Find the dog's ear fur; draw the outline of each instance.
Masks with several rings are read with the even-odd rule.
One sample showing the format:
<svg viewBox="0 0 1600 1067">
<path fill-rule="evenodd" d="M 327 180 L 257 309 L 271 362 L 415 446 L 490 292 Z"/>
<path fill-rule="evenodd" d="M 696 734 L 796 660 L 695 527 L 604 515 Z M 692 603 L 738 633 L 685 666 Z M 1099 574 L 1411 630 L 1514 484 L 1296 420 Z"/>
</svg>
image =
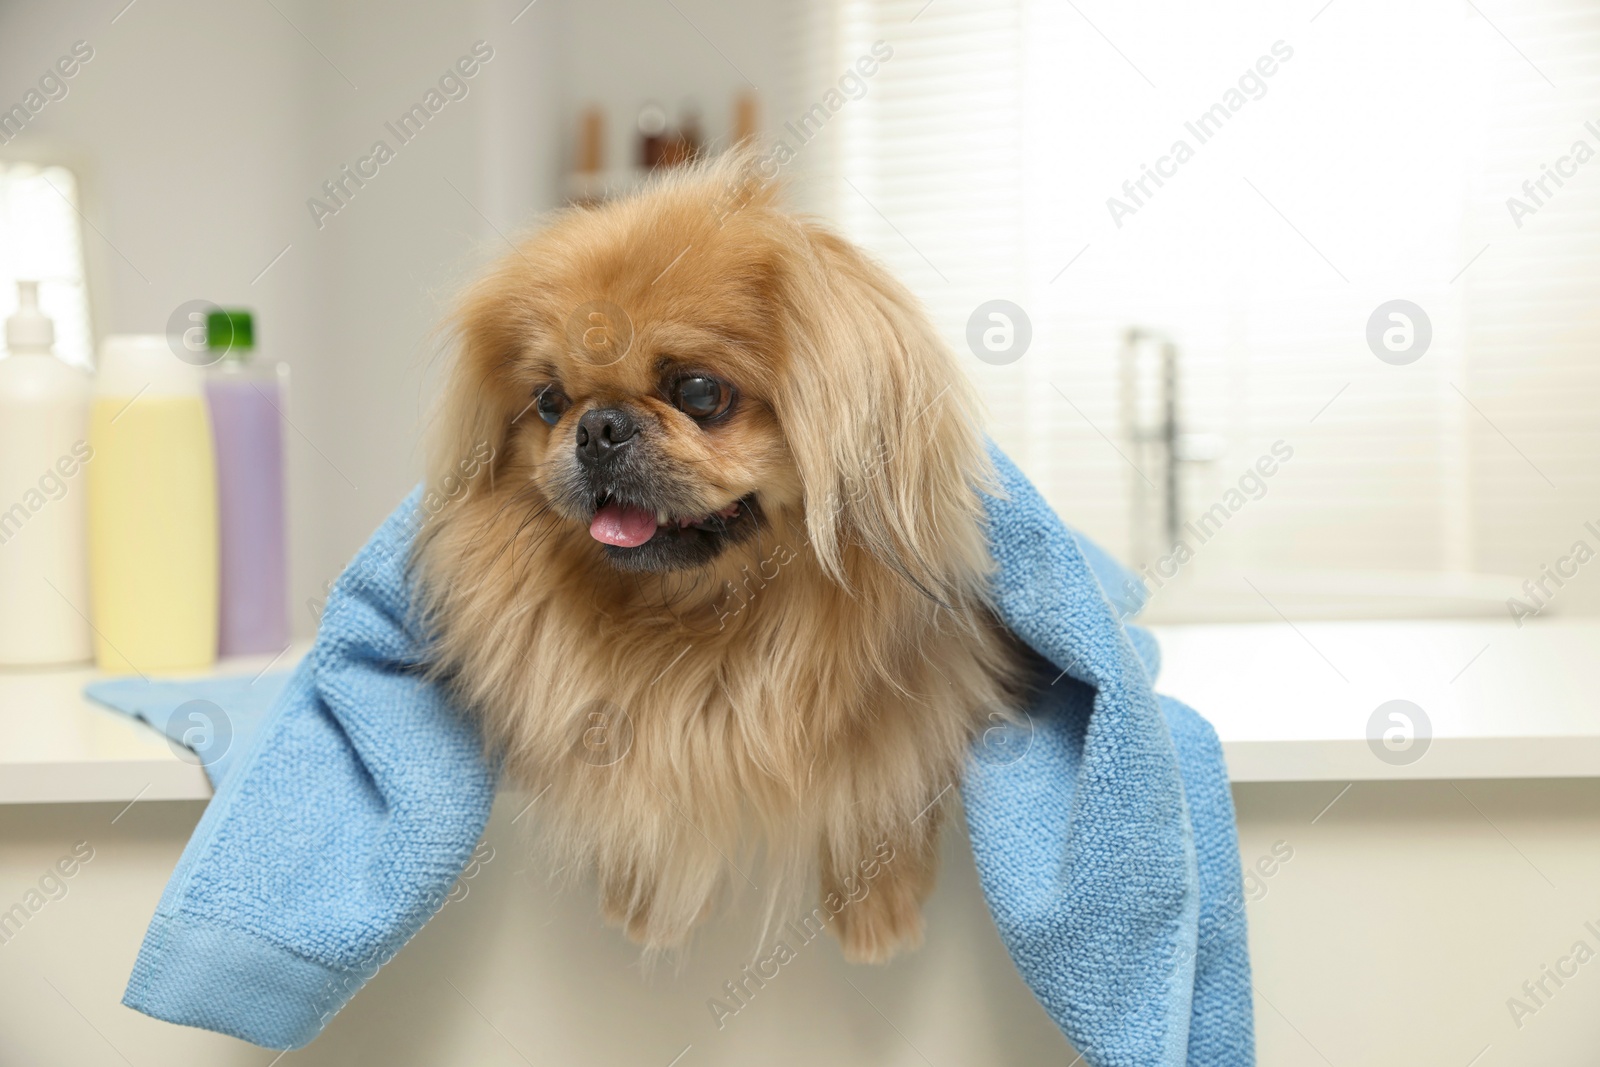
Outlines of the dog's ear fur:
<svg viewBox="0 0 1600 1067">
<path fill-rule="evenodd" d="M 530 286 L 526 264 L 513 254 L 504 259 L 463 293 L 450 320 L 449 341 L 450 351 L 441 395 L 432 416 L 427 461 L 428 485 L 437 486 L 456 472 L 456 465 L 464 458 L 491 452 L 490 479 L 505 457 L 510 424 L 518 415 L 518 400 L 525 404 L 532 399 L 509 394 L 503 369 L 515 363 L 540 313 Z"/>
<path fill-rule="evenodd" d="M 979 491 L 994 479 L 975 416 L 976 403 L 964 374 L 913 296 L 884 270 L 840 237 L 812 223 L 795 223 L 800 246 L 775 271 L 776 300 L 790 348 L 777 402 L 779 417 L 805 487 L 807 532 L 822 567 L 836 580 L 847 584 L 845 558 L 853 548 L 863 550 L 934 602 L 949 607 L 984 597 L 990 568 Z"/>
</svg>

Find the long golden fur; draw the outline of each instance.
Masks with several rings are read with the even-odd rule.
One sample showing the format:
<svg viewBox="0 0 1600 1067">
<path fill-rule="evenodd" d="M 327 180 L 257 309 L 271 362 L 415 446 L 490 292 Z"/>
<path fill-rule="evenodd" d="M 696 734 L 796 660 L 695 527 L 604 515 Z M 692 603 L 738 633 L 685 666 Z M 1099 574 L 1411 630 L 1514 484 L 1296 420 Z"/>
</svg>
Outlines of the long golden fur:
<svg viewBox="0 0 1600 1067">
<path fill-rule="evenodd" d="M 986 607 L 989 561 L 978 492 L 990 474 L 964 376 L 911 294 L 840 236 L 782 209 L 747 155 L 670 176 L 631 198 L 562 213 L 468 290 L 454 320 L 459 341 L 430 458 L 430 482 L 457 480 L 461 458 L 492 453 L 493 461 L 420 535 L 415 556 L 427 619 L 436 636 L 433 665 L 474 712 L 515 778 L 542 794 L 535 812 L 558 862 L 595 873 L 604 914 L 649 950 L 679 946 L 727 889 L 760 882 L 772 908 L 819 884 L 847 958 L 878 962 L 921 941 L 920 904 L 934 883 L 939 799 L 958 779 L 972 738 L 989 714 L 1015 705 L 1016 651 Z M 626 410 L 638 427 L 630 455 L 650 456 L 651 501 L 674 516 L 708 516 L 684 539 L 711 542 L 725 512 L 743 499 L 744 534 L 710 559 L 668 569 L 629 566 L 638 549 L 605 549 L 588 530 L 599 505 L 573 442 L 581 416 L 601 406 Z M 711 375 L 738 390 L 727 415 L 699 422 L 673 403 L 670 383 L 685 373 Z M 538 416 L 559 399 L 571 404 L 551 426 Z"/>
</svg>

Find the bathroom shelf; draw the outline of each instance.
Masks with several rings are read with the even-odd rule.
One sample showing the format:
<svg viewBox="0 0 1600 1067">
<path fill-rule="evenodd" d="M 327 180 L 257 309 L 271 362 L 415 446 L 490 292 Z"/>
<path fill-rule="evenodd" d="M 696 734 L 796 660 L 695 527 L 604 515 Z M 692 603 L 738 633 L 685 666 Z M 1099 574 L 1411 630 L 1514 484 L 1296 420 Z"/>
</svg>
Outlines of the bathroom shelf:
<svg viewBox="0 0 1600 1067">
<path fill-rule="evenodd" d="M 1217 727 L 1234 782 L 1600 777 L 1600 693 L 1585 675 L 1600 658 L 1600 619 L 1534 620 L 1518 630 L 1510 621 L 1413 620 L 1181 625 L 1154 627 L 1164 658 L 1157 689 L 1195 706 Z M 212 790 L 201 768 L 178 757 L 154 729 L 84 699 L 83 686 L 100 674 L 85 669 L 0 672 L 0 804 L 208 799 Z M 1368 720 L 1379 704 L 1401 698 L 1421 707 L 1431 723 L 1428 748 L 1414 763 L 1390 763 L 1377 757 L 1365 738 Z M 255 674 L 269 664 L 269 656 L 220 663 L 218 673 Z M 273 669 L 290 669 L 307 650 L 302 643 L 277 659 Z"/>
</svg>

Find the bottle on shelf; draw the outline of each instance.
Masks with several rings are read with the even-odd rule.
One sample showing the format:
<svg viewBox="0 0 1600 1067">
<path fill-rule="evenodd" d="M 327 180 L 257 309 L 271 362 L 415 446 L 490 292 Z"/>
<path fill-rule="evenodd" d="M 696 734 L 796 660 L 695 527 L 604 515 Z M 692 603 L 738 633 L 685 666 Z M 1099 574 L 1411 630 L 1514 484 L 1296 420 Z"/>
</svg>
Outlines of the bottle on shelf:
<svg viewBox="0 0 1600 1067">
<path fill-rule="evenodd" d="M 582 206 L 591 206 L 603 200 L 605 195 L 604 150 L 604 112 L 597 106 L 591 106 L 582 113 L 579 127 L 575 168 L 568 178 L 568 198 L 571 203 Z"/>
<path fill-rule="evenodd" d="M 102 670 L 145 673 L 210 666 L 216 656 L 218 620 L 218 524 L 214 451 L 200 368 L 178 358 L 161 335 L 115 335 L 103 339 L 94 387 L 89 439 L 94 461 L 88 465 L 89 557 L 96 659 Z"/>
<path fill-rule="evenodd" d="M 5 322 L 7 357 L 0 361 L 0 666 L 36 666 L 85 662 L 91 657 L 85 510 L 86 494 L 84 467 L 93 458 L 87 438 L 91 380 L 86 373 L 59 360 L 53 352 L 54 323 L 39 310 L 37 281 L 20 281 L 17 312 Z"/>
<path fill-rule="evenodd" d="M 734 111 L 732 143 L 736 145 L 742 145 L 757 138 L 759 130 L 759 108 L 758 99 L 753 90 L 747 90 L 741 92 L 736 99 Z"/>
<path fill-rule="evenodd" d="M 641 107 L 637 117 L 637 127 L 639 135 L 639 167 L 645 171 L 650 171 L 663 163 L 669 140 L 668 128 L 668 117 L 665 107 L 653 100 L 647 102 Z"/>
<path fill-rule="evenodd" d="M 252 314 L 242 310 L 213 310 L 207 319 L 207 347 L 214 358 L 205 381 L 215 453 L 219 528 L 219 609 L 218 654 L 224 656 L 281 652 L 289 642 L 288 591 L 285 511 L 283 417 L 287 398 L 288 366 L 262 362 L 257 355 Z"/>
</svg>

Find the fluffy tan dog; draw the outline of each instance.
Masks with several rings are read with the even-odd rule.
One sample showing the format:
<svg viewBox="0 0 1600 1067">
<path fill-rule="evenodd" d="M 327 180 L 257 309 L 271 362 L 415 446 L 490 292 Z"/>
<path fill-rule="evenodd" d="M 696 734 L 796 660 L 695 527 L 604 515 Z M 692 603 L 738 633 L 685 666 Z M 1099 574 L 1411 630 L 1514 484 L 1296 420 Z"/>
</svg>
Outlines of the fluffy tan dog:
<svg viewBox="0 0 1600 1067">
<path fill-rule="evenodd" d="M 468 291 L 454 320 L 460 338 L 429 471 L 436 483 L 489 446 L 494 461 L 419 537 L 416 559 L 436 648 L 435 667 L 477 716 L 514 776 L 542 795 L 536 815 L 560 861 L 596 874 L 604 914 L 649 950 L 678 947 L 728 888 L 761 884 L 770 908 L 785 906 L 817 884 L 848 959 L 879 962 L 922 939 L 921 903 L 934 884 L 939 800 L 958 779 L 973 736 L 989 716 L 1016 705 L 1019 651 L 986 608 L 988 559 L 978 489 L 990 474 L 963 374 L 908 291 L 833 232 L 782 210 L 745 156 L 673 176 L 626 200 L 564 212 Z"/>
</svg>

